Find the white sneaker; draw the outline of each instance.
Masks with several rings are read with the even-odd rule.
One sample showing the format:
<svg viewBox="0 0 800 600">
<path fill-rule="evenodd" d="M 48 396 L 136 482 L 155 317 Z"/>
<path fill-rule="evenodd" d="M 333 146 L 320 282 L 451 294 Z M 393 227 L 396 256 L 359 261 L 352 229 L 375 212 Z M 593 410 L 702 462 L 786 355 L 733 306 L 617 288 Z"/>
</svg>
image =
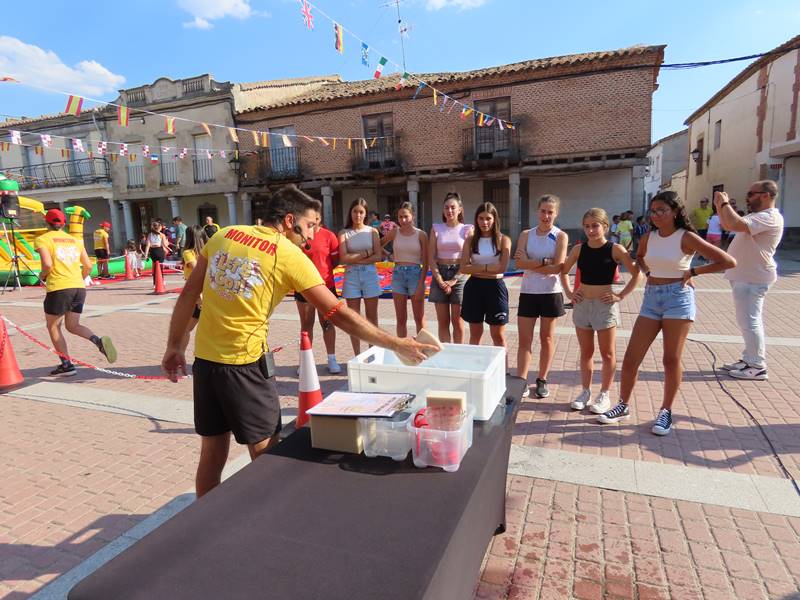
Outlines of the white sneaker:
<svg viewBox="0 0 800 600">
<path fill-rule="evenodd" d="M 611 407 L 611 403 L 610 396 L 608 391 L 601 391 L 595 399 L 594 403 L 589 405 L 589 410 L 595 414 L 602 414 L 608 411 Z"/>
<path fill-rule="evenodd" d="M 571 409 L 576 410 L 583 410 L 586 406 L 590 399 L 591 393 L 589 389 L 583 389 L 579 395 L 572 401 L 570 405 Z"/>
<path fill-rule="evenodd" d="M 721 370 L 728 371 L 740 370 L 745 368 L 748 366 L 747 363 L 742 360 L 740 360 L 733 363 L 725 364 L 720 367 Z"/>
<path fill-rule="evenodd" d="M 747 367 L 737 370 L 732 370 L 728 372 L 729 376 L 739 379 L 748 380 L 763 381 L 769 379 L 765 368 L 746 366 Z"/>
<path fill-rule="evenodd" d="M 336 374 L 340 374 L 342 370 L 335 357 L 329 357 L 328 360 L 327 366 L 329 373 L 334 375 Z"/>
</svg>

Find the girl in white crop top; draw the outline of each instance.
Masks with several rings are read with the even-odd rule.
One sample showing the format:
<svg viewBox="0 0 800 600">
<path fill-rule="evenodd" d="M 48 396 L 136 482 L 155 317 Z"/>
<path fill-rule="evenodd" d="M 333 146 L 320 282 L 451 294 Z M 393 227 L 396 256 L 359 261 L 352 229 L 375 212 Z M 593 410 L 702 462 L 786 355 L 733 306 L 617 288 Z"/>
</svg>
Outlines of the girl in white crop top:
<svg viewBox="0 0 800 600">
<path fill-rule="evenodd" d="M 366 200 L 358 197 L 351 205 L 349 211 L 349 227 L 339 232 L 340 253 L 339 260 L 345 267 L 342 295 L 351 309 L 360 312 L 361 299 L 364 299 L 366 319 L 378 326 L 378 299 L 381 293 L 381 289 L 375 264 L 383 258 L 378 231 L 365 224 L 368 208 Z M 354 336 L 350 336 L 354 354 L 360 354 L 360 339 Z"/>
<path fill-rule="evenodd" d="M 393 241 L 394 265 L 392 275 L 392 293 L 396 316 L 396 329 L 398 337 L 407 337 L 407 302 L 410 297 L 417 333 L 426 326 L 424 312 L 425 282 L 427 273 L 428 247 L 427 234 L 414 226 L 414 206 L 409 202 L 403 202 L 396 213 L 399 226 L 385 235 L 380 244 L 384 246 Z"/>
<path fill-rule="evenodd" d="M 489 324 L 490 333 L 494 346 L 506 347 L 505 326 L 508 321 L 508 291 L 502 279 L 510 258 L 511 240 L 500 232 L 499 217 L 495 206 L 489 202 L 483 202 L 476 210 L 474 232 L 467 240 L 462 251 L 460 271 L 471 276 L 465 284 L 461 315 L 464 320 L 469 323 L 470 344 L 479 345 L 484 329 L 483 322 Z"/>
<path fill-rule="evenodd" d="M 532 356 L 532 348 L 535 325 L 539 318 L 540 353 L 534 394 L 540 399 L 549 396 L 547 381 L 555 350 L 554 335 L 557 319 L 565 314 L 560 276 L 561 268 L 566 258 L 568 235 L 555 226 L 560 206 L 560 200 L 555 194 L 545 194 L 538 200 L 538 224 L 536 228 L 524 231 L 520 234 L 515 255 L 516 267 L 524 269 L 519 301 L 518 316 L 519 344 L 517 354 L 517 375 L 527 380 Z"/>
<path fill-rule="evenodd" d="M 652 429 L 655 435 L 667 435 L 672 429 L 672 407 L 682 379 L 681 357 L 684 344 L 696 315 L 693 277 L 702 274 L 717 272 L 736 266 L 735 260 L 725 252 L 702 239 L 695 231 L 687 216 L 683 205 L 675 192 L 667 191 L 655 195 L 649 204 L 653 229 L 641 238 L 637 254 L 640 270 L 647 275 L 647 283 L 641 308 L 633 328 L 623 362 L 620 387 L 620 403 L 598 417 L 600 423 L 615 423 L 629 416 L 629 403 L 641 364 L 652 343 L 660 332 L 663 337 L 663 364 L 665 383 L 661 408 Z M 691 259 L 697 252 L 709 262 L 696 268 L 691 266 Z"/>
<path fill-rule="evenodd" d="M 434 224 L 430 232 L 428 248 L 428 263 L 432 273 L 429 300 L 435 307 L 437 318 L 439 339 L 443 342 L 463 343 L 464 331 L 461 316 L 461 307 L 464 287 L 467 277 L 459 272 L 461 253 L 465 241 L 473 230 L 472 224 L 464 224 L 463 205 L 458 192 L 451 192 L 446 195 L 443 205 L 442 212 L 443 223 Z"/>
</svg>

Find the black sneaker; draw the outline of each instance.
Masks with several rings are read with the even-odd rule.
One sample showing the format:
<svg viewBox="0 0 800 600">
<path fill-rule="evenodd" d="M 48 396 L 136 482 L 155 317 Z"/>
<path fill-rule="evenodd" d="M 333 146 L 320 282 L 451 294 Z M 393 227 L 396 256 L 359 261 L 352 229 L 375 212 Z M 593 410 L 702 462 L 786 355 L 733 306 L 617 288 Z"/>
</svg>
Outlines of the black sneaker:
<svg viewBox="0 0 800 600">
<path fill-rule="evenodd" d="M 70 363 L 66 364 L 61 364 L 55 369 L 50 372 L 50 376 L 60 376 L 65 377 L 77 375 L 77 371 L 74 365 Z"/>
<path fill-rule="evenodd" d="M 651 430 L 653 434 L 663 436 L 670 433 L 672 426 L 671 410 L 664 408 L 662 408 Z"/>
<path fill-rule="evenodd" d="M 598 416 L 597 421 L 602 424 L 611 424 L 619 422 L 620 420 L 628 418 L 630 416 L 629 407 L 627 404 L 620 402 L 610 410 Z"/>
<path fill-rule="evenodd" d="M 537 377 L 535 387 L 535 396 L 538 398 L 545 398 L 549 396 L 549 390 L 547 386 L 547 381 Z"/>
</svg>

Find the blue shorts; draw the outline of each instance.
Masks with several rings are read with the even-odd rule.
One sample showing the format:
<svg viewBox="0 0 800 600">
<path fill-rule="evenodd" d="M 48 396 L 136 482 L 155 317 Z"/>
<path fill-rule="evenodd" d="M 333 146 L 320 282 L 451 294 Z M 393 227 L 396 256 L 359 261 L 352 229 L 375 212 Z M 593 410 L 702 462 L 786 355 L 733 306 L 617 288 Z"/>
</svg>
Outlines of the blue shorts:
<svg viewBox="0 0 800 600">
<path fill-rule="evenodd" d="M 374 298 L 380 296 L 382 292 L 379 282 L 376 265 L 347 265 L 345 269 L 343 286 L 342 291 L 342 297 L 346 299 L 367 298 Z"/>
<path fill-rule="evenodd" d="M 640 316 L 659 321 L 666 319 L 673 319 L 694 321 L 696 314 L 695 291 L 691 286 L 683 286 L 682 282 L 663 285 L 646 285 L 644 297 L 640 310 Z"/>
<path fill-rule="evenodd" d="M 422 269 L 421 265 L 395 265 L 393 269 L 391 286 L 393 294 L 399 294 L 407 296 L 412 296 L 416 293 Z"/>
</svg>

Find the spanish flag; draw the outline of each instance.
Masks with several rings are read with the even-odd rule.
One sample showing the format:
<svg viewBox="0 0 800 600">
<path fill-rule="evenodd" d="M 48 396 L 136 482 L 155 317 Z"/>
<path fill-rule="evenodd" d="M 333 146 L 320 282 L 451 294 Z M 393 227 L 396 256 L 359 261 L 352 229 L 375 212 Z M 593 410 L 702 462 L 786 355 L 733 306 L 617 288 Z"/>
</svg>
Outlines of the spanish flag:
<svg viewBox="0 0 800 600">
<path fill-rule="evenodd" d="M 207 135 L 212 136 L 211 131 L 207 123 L 201 123 L 201 125 L 203 128 Z"/>
<path fill-rule="evenodd" d="M 117 106 L 118 117 L 117 115 L 118 124 L 123 127 L 129 127 L 129 108 L 126 106 Z"/>
<path fill-rule="evenodd" d="M 232 128 L 228 128 L 232 142 L 235 143 L 239 143 L 239 141 L 238 134 L 236 129 L 231 127 Z"/>
<path fill-rule="evenodd" d="M 79 116 L 82 108 L 83 98 L 79 96 L 70 95 L 64 112 L 75 116 Z"/>
<path fill-rule="evenodd" d="M 267 149 L 270 145 L 270 140 L 269 133 L 265 132 L 261 132 L 261 145 Z"/>
<path fill-rule="evenodd" d="M 335 49 L 342 55 L 344 51 L 343 36 L 343 27 L 334 21 L 335 44 Z"/>
<path fill-rule="evenodd" d="M 165 132 L 169 134 L 175 134 L 175 117 L 165 117 Z"/>
</svg>

